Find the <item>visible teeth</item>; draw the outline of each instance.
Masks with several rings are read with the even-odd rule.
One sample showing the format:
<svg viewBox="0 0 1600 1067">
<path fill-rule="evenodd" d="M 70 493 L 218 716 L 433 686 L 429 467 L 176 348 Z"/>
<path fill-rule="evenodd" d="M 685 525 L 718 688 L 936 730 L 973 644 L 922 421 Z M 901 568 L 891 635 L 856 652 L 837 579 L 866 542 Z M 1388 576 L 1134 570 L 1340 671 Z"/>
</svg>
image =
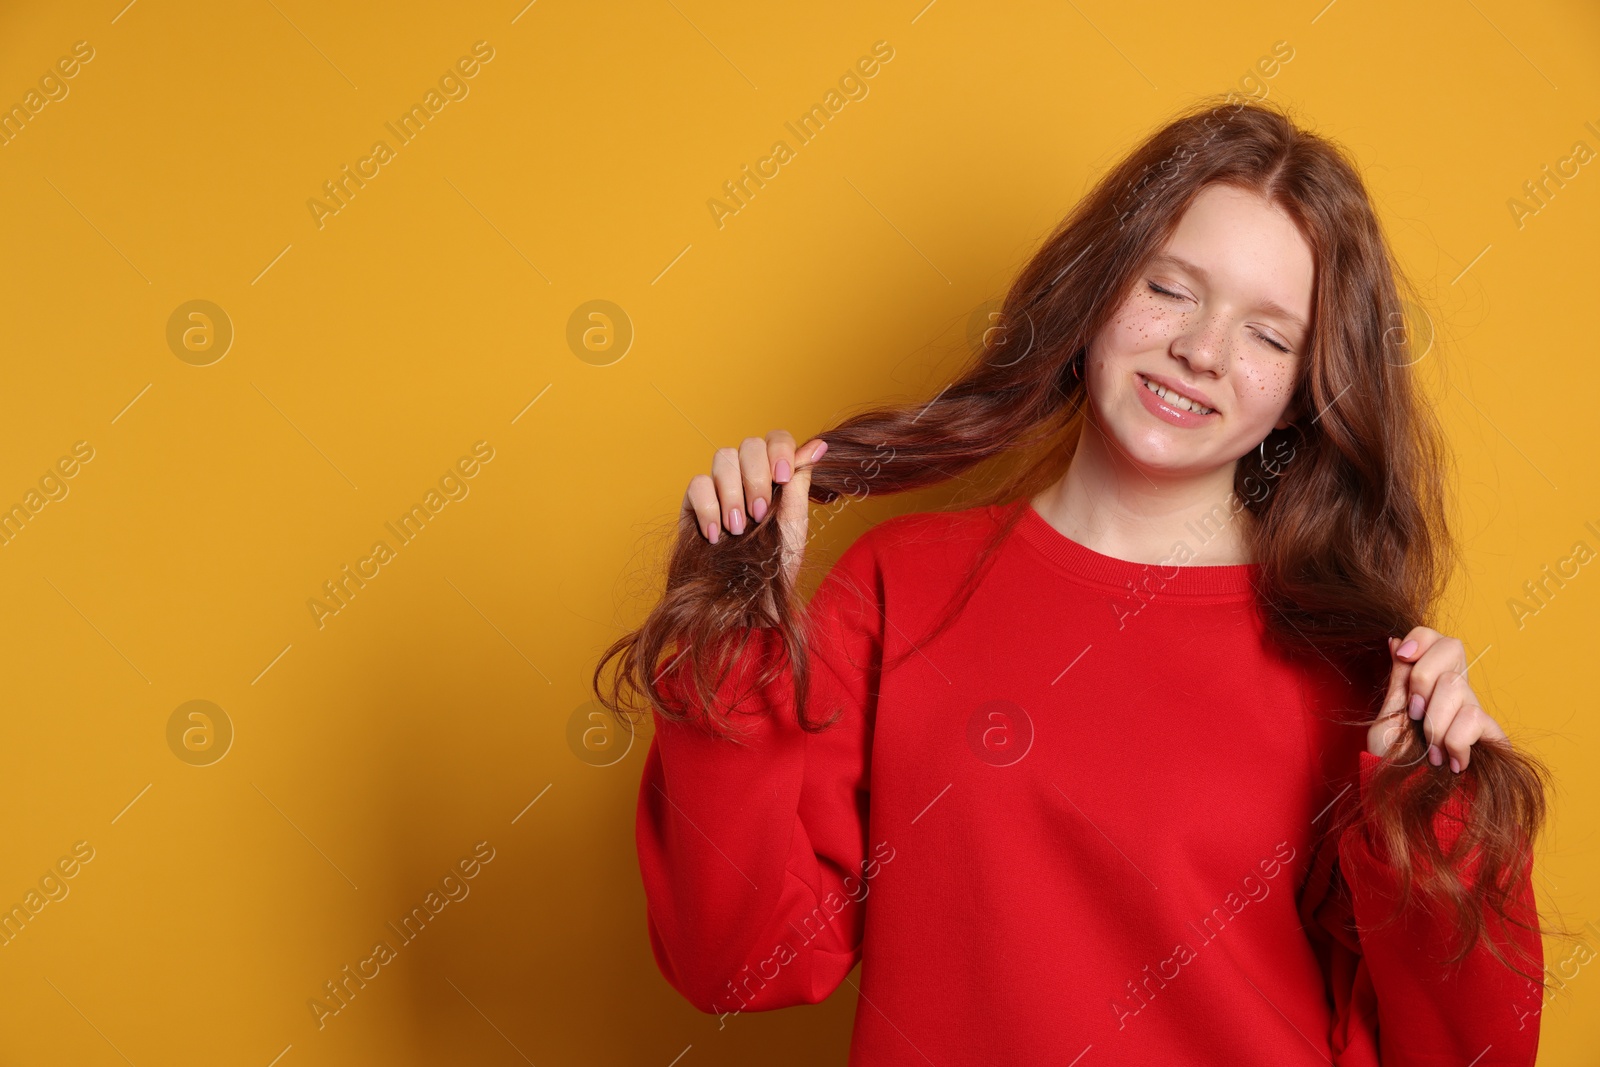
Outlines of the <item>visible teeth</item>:
<svg viewBox="0 0 1600 1067">
<path fill-rule="evenodd" d="M 1160 396 L 1172 406 L 1202 414 L 1208 414 L 1213 413 L 1213 409 L 1207 408 L 1181 395 L 1163 387 L 1147 378 L 1141 378 L 1146 388 Z"/>
</svg>

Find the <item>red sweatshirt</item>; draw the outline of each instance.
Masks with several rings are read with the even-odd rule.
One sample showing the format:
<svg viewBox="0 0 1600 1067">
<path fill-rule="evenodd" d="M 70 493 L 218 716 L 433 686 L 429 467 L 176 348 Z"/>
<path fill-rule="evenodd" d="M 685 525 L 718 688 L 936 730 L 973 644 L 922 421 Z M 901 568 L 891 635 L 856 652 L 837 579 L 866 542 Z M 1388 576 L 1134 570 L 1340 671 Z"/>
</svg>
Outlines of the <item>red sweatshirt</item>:
<svg viewBox="0 0 1600 1067">
<path fill-rule="evenodd" d="M 1156 567 L 1105 556 L 1069 540 L 1028 505 L 963 610 L 942 634 L 925 639 L 1004 509 L 906 515 L 877 525 L 842 554 L 811 600 L 812 717 L 843 716 L 821 734 L 800 731 L 786 673 L 765 689 L 746 684 L 778 650 L 773 630 L 759 628 L 721 695 L 751 734 L 743 747 L 657 715 L 637 807 L 637 844 L 654 955 L 666 979 L 700 1010 L 724 1016 L 825 1000 L 862 961 L 851 1065 L 1215 1065 L 1531 1065 L 1538 1041 L 1540 992 L 1477 948 L 1454 973 L 1440 966 L 1446 927 L 1418 912 L 1380 926 L 1392 874 L 1358 823 L 1341 835 L 1324 833 L 1345 805 L 1356 804 L 1377 760 L 1365 751 L 1365 727 L 1333 724 L 1366 705 L 1350 671 L 1289 661 L 1269 646 L 1250 586 L 1258 565 Z M 1520 879 L 1524 907 L 1532 910 L 1531 866 Z M 1536 963 L 1543 959 L 1538 937 L 1519 934 Z M 667 687 L 681 694 L 681 668 L 670 669 Z"/>
</svg>

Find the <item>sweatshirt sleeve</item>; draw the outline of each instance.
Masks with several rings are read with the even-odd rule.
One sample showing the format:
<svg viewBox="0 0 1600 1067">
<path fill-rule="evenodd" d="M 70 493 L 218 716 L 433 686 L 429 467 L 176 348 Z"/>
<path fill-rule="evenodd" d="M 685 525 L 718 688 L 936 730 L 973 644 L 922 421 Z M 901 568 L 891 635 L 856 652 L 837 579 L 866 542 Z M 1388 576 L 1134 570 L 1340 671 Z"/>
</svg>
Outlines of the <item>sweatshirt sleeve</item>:
<svg viewBox="0 0 1600 1067">
<path fill-rule="evenodd" d="M 1301 898 L 1301 915 L 1326 977 L 1334 1018 L 1331 1042 L 1338 1066 L 1380 1064 L 1384 1067 L 1533 1065 L 1539 1040 L 1539 988 L 1492 957 L 1481 939 L 1463 961 L 1448 969 L 1443 962 L 1455 944 L 1452 926 L 1435 911 L 1415 906 L 1390 922 L 1399 876 L 1374 843 L 1367 824 L 1356 820 L 1341 832 L 1324 834 Z M 1543 968 L 1542 940 L 1536 932 L 1504 927 L 1491 915 L 1485 930 L 1520 969 L 1536 973 Z M 1365 730 L 1361 728 L 1356 771 L 1330 806 L 1342 800 L 1362 811 L 1373 773 L 1381 761 L 1365 750 Z M 1435 831 L 1446 848 L 1458 837 L 1469 802 L 1457 795 L 1436 816 Z M 1527 923 L 1536 920 L 1531 858 L 1517 878 L 1516 915 Z M 1505 946 L 1513 940 L 1525 956 Z M 1318 819 L 1332 821 L 1331 811 Z"/>
<path fill-rule="evenodd" d="M 734 670 L 719 684 L 718 700 L 747 734 L 741 745 L 653 712 L 655 727 L 638 795 L 636 841 L 653 955 L 666 980 L 703 1013 L 725 1014 L 820 1002 L 834 991 L 859 959 L 870 879 L 891 856 L 870 856 L 867 845 L 870 752 L 884 620 L 881 588 L 869 531 L 845 552 L 821 583 L 805 614 L 811 672 L 807 716 L 814 722 L 840 716 L 819 734 L 802 731 L 793 705 L 792 678 L 775 629 L 754 628 Z M 774 682 L 760 688 L 751 684 L 763 666 L 784 663 Z M 678 668 L 669 667 L 662 684 L 674 696 L 684 692 Z"/>
</svg>

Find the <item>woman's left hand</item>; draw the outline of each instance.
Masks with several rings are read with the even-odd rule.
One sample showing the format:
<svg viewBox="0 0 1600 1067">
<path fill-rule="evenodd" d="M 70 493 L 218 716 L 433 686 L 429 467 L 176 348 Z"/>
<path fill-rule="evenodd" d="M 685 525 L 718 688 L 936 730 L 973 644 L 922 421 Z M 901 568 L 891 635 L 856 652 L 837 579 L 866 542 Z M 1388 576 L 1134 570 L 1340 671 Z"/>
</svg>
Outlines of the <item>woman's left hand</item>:
<svg viewBox="0 0 1600 1067">
<path fill-rule="evenodd" d="M 1428 745 L 1427 757 L 1432 766 L 1441 766 L 1447 758 L 1453 772 L 1459 773 L 1468 766 L 1471 746 L 1484 736 L 1505 740 L 1506 734 L 1481 706 L 1466 677 L 1467 667 L 1463 642 L 1419 625 L 1402 639 L 1388 638 L 1393 665 L 1387 697 L 1368 731 L 1367 748 L 1372 755 L 1382 757 L 1408 726 L 1406 719 L 1422 720 Z"/>
</svg>

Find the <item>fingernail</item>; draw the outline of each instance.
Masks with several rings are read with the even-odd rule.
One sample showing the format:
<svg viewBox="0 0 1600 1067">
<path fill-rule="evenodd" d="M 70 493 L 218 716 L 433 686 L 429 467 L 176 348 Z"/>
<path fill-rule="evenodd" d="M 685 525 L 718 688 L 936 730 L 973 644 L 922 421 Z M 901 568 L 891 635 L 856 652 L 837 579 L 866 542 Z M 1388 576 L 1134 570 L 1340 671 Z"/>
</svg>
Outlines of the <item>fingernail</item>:
<svg viewBox="0 0 1600 1067">
<path fill-rule="evenodd" d="M 781 484 L 787 483 L 790 479 L 792 472 L 790 464 L 787 460 L 781 460 L 776 464 L 775 477 L 775 481 Z"/>
<path fill-rule="evenodd" d="M 728 527 L 730 532 L 735 535 L 743 534 L 744 529 L 744 518 L 739 508 L 733 508 L 729 514 Z"/>
<path fill-rule="evenodd" d="M 1430 745 L 1428 751 L 1428 758 L 1430 763 L 1436 767 L 1441 766 L 1443 762 L 1443 758 L 1441 750 L 1435 745 Z"/>
<path fill-rule="evenodd" d="M 1402 644 L 1396 651 L 1396 656 L 1405 657 L 1415 654 L 1418 646 L 1416 640 L 1412 639 Z"/>
<path fill-rule="evenodd" d="M 813 462 L 819 460 L 825 453 L 827 451 L 828 445 L 826 441 L 822 441 L 813 454 Z"/>
<path fill-rule="evenodd" d="M 751 505 L 751 515 L 754 521 L 759 523 L 764 517 L 767 512 L 767 505 L 765 500 L 761 498 L 757 498 Z"/>
<path fill-rule="evenodd" d="M 1421 694 L 1412 694 L 1408 706 L 1408 712 L 1411 719 L 1416 720 L 1421 718 L 1423 714 L 1425 706 L 1425 701 Z"/>
<path fill-rule="evenodd" d="M 1460 773 L 1461 769 L 1459 762 L 1455 757 L 1451 757 L 1449 761 L 1451 769 L 1453 773 Z"/>
<path fill-rule="evenodd" d="M 719 537 L 718 525 L 715 522 L 707 524 L 706 532 L 709 543 L 716 544 Z"/>
</svg>

